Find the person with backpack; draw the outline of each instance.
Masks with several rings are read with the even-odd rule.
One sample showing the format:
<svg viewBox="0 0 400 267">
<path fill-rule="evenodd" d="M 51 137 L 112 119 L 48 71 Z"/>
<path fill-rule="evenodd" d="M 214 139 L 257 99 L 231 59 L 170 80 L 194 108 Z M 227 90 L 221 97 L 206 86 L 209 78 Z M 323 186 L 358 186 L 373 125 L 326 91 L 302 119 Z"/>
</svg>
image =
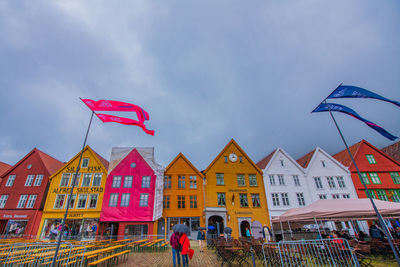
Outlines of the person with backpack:
<svg viewBox="0 0 400 267">
<path fill-rule="evenodd" d="M 179 242 L 181 237 L 178 232 L 175 232 L 171 235 L 170 240 L 170 244 L 172 248 L 173 266 L 176 267 L 176 259 L 179 266 L 181 261 L 180 258 L 180 250 L 181 246 Z"/>
<path fill-rule="evenodd" d="M 197 237 L 198 242 L 199 240 L 199 244 L 200 252 L 203 252 L 203 240 L 205 240 L 205 235 L 204 231 L 200 230 L 199 231 Z"/>
<path fill-rule="evenodd" d="M 183 267 L 188 266 L 189 264 L 188 259 L 189 261 L 188 254 L 190 246 L 190 242 L 186 234 L 187 233 L 181 233 L 181 236 L 179 242 L 181 245 L 181 250 L 183 265 Z"/>
</svg>

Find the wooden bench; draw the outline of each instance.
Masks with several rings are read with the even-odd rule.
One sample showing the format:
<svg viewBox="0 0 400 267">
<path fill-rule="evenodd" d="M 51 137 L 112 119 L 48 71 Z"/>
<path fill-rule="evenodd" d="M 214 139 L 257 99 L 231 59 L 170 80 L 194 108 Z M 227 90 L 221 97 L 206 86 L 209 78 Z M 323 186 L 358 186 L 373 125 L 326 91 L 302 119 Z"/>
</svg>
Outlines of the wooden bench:
<svg viewBox="0 0 400 267">
<path fill-rule="evenodd" d="M 89 263 L 88 266 L 96 266 L 101 263 L 104 262 L 111 260 L 115 260 L 114 261 L 112 264 L 115 265 L 119 264 L 119 256 L 126 256 L 126 260 L 130 251 L 129 250 L 125 250 L 125 251 L 120 252 L 103 258 L 93 262 Z M 116 260 L 116 263 L 115 261 Z"/>
</svg>

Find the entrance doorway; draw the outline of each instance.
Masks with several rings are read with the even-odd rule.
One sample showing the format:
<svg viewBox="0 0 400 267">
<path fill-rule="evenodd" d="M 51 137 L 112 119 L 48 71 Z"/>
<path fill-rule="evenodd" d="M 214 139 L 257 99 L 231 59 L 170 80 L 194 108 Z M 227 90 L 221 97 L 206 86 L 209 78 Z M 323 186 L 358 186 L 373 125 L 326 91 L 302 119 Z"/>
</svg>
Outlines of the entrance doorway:
<svg viewBox="0 0 400 267">
<path fill-rule="evenodd" d="M 242 237 L 246 237 L 246 229 L 249 228 L 250 230 L 250 225 L 248 221 L 244 220 L 240 223 L 240 232 Z"/>
<path fill-rule="evenodd" d="M 165 220 L 164 218 L 160 218 L 158 221 L 157 228 L 157 234 L 158 238 L 164 238 L 165 234 Z"/>
<path fill-rule="evenodd" d="M 209 228 L 211 231 L 211 233 L 216 235 L 219 236 L 219 235 L 224 233 L 224 221 L 222 217 L 217 215 L 216 215 L 209 217 L 208 224 Z M 211 229 L 211 228 L 215 228 L 213 229 Z M 211 227 L 210 229 L 210 225 Z"/>
</svg>

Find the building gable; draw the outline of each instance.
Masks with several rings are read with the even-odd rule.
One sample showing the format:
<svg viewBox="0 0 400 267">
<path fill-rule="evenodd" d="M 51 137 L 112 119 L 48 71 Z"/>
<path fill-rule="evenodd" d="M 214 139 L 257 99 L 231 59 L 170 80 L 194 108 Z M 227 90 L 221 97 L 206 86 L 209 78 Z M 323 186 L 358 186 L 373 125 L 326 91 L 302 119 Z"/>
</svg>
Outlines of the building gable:
<svg viewBox="0 0 400 267">
<path fill-rule="evenodd" d="M 181 153 L 180 152 L 166 168 L 165 171 L 166 175 L 170 170 L 171 169 L 175 167 L 175 165 L 178 161 L 182 161 L 191 168 L 193 172 L 197 174 L 199 177 L 203 178 L 203 174 L 185 157 L 182 153 Z"/>
<path fill-rule="evenodd" d="M 292 158 L 288 153 L 281 148 L 279 148 L 275 150 L 275 152 L 271 158 L 271 159 L 264 169 L 264 173 L 268 172 L 268 171 L 273 165 L 276 166 L 280 166 L 277 168 L 283 167 L 287 169 L 289 167 L 295 168 L 301 172 L 303 174 L 305 174 L 305 169 L 300 166 L 297 162 L 297 161 Z M 282 160 L 283 162 L 280 161 Z"/>
</svg>

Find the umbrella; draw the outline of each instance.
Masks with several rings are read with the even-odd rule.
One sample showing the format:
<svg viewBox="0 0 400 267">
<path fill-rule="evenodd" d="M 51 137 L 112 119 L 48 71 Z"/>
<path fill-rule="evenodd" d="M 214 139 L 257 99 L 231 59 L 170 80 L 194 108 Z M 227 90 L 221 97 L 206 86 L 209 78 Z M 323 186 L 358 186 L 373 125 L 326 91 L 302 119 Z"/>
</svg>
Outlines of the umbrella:
<svg viewBox="0 0 400 267">
<path fill-rule="evenodd" d="M 215 228 L 216 227 L 211 225 L 209 226 L 208 227 L 209 230 L 214 230 Z"/>
<path fill-rule="evenodd" d="M 228 227 L 225 227 L 224 232 L 228 234 L 231 234 L 232 232 L 232 228 Z"/>
<path fill-rule="evenodd" d="M 199 227 L 198 230 L 206 230 L 206 227 Z"/>
<path fill-rule="evenodd" d="M 177 224 L 175 225 L 174 225 L 172 229 L 173 229 L 174 232 L 177 232 L 189 234 L 190 232 L 190 230 L 188 226 L 184 224 Z"/>
</svg>

